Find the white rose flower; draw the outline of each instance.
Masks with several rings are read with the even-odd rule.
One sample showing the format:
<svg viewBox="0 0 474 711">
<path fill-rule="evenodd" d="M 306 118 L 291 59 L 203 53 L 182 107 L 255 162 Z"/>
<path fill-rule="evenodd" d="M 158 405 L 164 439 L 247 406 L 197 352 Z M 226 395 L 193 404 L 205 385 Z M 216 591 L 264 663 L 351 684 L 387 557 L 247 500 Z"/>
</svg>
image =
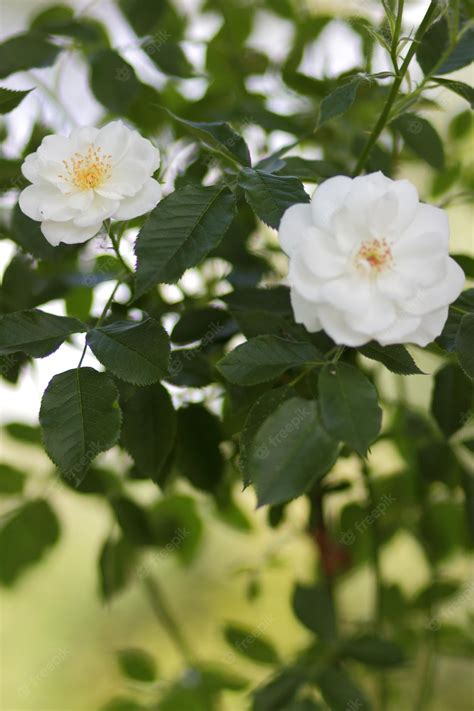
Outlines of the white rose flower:
<svg viewBox="0 0 474 711">
<path fill-rule="evenodd" d="M 317 187 L 310 204 L 295 204 L 285 212 L 280 225 L 279 237 L 282 248 L 289 255 L 289 280 L 292 304 L 296 321 L 312 332 L 323 329 L 337 344 L 358 347 L 374 339 L 382 345 L 408 343 L 425 346 L 440 334 L 447 319 L 449 304 L 459 296 L 465 280 L 464 272 L 448 254 L 449 231 L 448 218 L 444 210 L 420 202 L 416 188 L 407 180 L 391 180 L 380 172 L 352 179 L 344 176 L 333 177 Z"/>
<path fill-rule="evenodd" d="M 69 244 L 82 243 L 97 234 L 105 219 L 128 220 L 146 213 L 156 206 L 161 196 L 161 188 L 158 182 L 151 177 L 159 166 L 160 154 L 150 141 L 144 138 L 137 132 L 128 128 L 120 121 L 114 121 L 99 129 L 91 127 L 75 129 L 69 137 L 54 135 L 45 137 L 37 151 L 26 158 L 22 166 L 23 175 L 33 183 L 24 189 L 20 195 L 19 204 L 22 211 L 31 218 L 41 222 L 41 230 L 48 242 L 54 246 L 62 242 Z"/>
</svg>

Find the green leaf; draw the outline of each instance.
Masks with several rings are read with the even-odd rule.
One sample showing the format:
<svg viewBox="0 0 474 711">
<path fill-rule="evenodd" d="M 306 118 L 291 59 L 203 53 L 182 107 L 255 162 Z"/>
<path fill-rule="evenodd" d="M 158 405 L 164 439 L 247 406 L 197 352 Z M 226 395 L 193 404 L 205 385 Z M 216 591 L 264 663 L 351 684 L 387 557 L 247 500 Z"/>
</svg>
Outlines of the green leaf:
<svg viewBox="0 0 474 711">
<path fill-rule="evenodd" d="M 251 160 L 248 148 L 244 140 L 228 123 L 222 122 L 196 122 L 183 119 L 170 112 L 168 112 L 174 119 L 187 129 L 190 134 L 194 136 L 206 146 L 213 151 L 224 156 L 234 162 L 236 161 L 243 166 L 251 166 Z"/>
<path fill-rule="evenodd" d="M 16 495 L 22 493 L 26 479 L 25 473 L 7 464 L 0 463 L 0 495 Z"/>
<path fill-rule="evenodd" d="M 6 114 L 10 112 L 16 108 L 21 102 L 32 90 L 32 89 L 24 91 L 13 91 L 4 87 L 0 87 L 0 114 Z"/>
<path fill-rule="evenodd" d="M 149 385 L 161 379 L 167 374 L 170 348 L 168 335 L 159 322 L 149 317 L 140 322 L 122 321 L 117 321 L 105 326 L 98 327 L 88 332 L 86 340 L 93 353 L 102 364 L 115 375 L 123 380 L 138 385 Z"/>
<path fill-rule="evenodd" d="M 472 379 L 474 379 L 474 314 L 467 314 L 462 318 L 459 329 L 456 336 L 455 345 L 456 350 L 460 364 L 466 374 Z"/>
<path fill-rule="evenodd" d="M 358 349 L 361 354 L 370 359 L 380 362 L 388 368 L 391 372 L 404 375 L 423 374 L 416 364 L 411 355 L 405 347 L 401 345 L 396 345 L 382 346 L 375 342 L 372 342 Z"/>
<path fill-rule="evenodd" d="M 177 281 L 187 269 L 198 264 L 220 242 L 234 217 L 235 207 L 235 197 L 226 187 L 205 187 L 189 185 L 172 193 L 162 200 L 152 212 L 140 232 L 136 243 L 137 267 L 135 296 L 141 295 L 158 283 L 172 283 Z"/>
<path fill-rule="evenodd" d="M 185 348 L 173 350 L 170 357 L 169 374 L 165 377 L 166 381 L 178 387 L 194 387 L 199 388 L 210 384 L 215 381 L 215 376 L 211 369 L 210 363 L 208 359 L 202 351 L 200 347 L 196 348 Z"/>
<path fill-rule="evenodd" d="M 31 29 L 35 31 L 48 35 L 56 35 L 70 37 L 89 45 L 99 44 L 108 45 L 108 38 L 104 27 L 98 22 L 86 17 L 79 19 L 75 18 L 73 9 L 63 5 L 55 5 L 39 12 L 33 19 L 31 23 Z"/>
<path fill-rule="evenodd" d="M 111 112 L 120 116 L 126 113 L 138 93 L 140 85 L 132 66 L 125 61 L 117 52 L 111 49 L 105 49 L 95 52 L 91 60 L 91 69 L 90 84 L 93 92 L 98 101 L 104 105 Z"/>
<path fill-rule="evenodd" d="M 8 192 L 12 190 L 18 190 L 24 188 L 27 183 L 21 172 L 22 161 L 5 159 L 0 159 L 0 192 Z"/>
<path fill-rule="evenodd" d="M 110 503 L 116 519 L 127 541 L 137 547 L 153 545 L 154 540 L 150 523 L 147 511 L 141 506 L 131 499 L 124 495 L 118 495 L 110 499 Z"/>
<path fill-rule="evenodd" d="M 295 397 L 283 402 L 265 421 L 256 434 L 249 456 L 248 465 L 249 474 L 257 492 L 258 506 L 283 503 L 301 495 L 330 470 L 338 456 L 338 445 L 327 433 L 320 421 L 317 402 Z"/>
<path fill-rule="evenodd" d="M 11 227 L 11 237 L 24 251 L 39 259 L 51 261 L 56 261 L 63 258 L 74 250 L 76 246 L 68 245 L 59 245 L 55 247 L 49 244 L 42 233 L 39 222 L 32 220 L 23 213 L 17 203 L 13 211 Z"/>
<path fill-rule="evenodd" d="M 193 404 L 178 410 L 178 431 L 176 447 L 176 465 L 178 469 L 196 488 L 206 491 L 213 491 L 220 482 L 223 474 L 223 459 L 219 446 L 222 437 L 220 423 L 217 417 L 208 411 L 203 405 Z"/>
<path fill-rule="evenodd" d="M 165 39 L 165 33 L 163 33 L 163 38 L 159 38 L 155 41 L 151 40 L 145 41 L 142 45 L 143 49 L 161 72 L 170 76 L 187 79 L 194 76 L 193 66 L 189 62 L 183 50 L 179 44 Z"/>
<path fill-rule="evenodd" d="M 369 447 L 377 437 L 380 431 L 382 419 L 382 412 L 378 403 L 377 391 L 374 386 L 362 372 L 353 366 L 343 363 L 338 363 L 334 365 L 328 365 L 324 367 L 319 376 L 319 390 L 322 421 L 329 433 L 336 439 L 344 442 L 364 457 Z"/>
<path fill-rule="evenodd" d="M 60 532 L 59 524 L 54 512 L 46 501 L 42 499 L 36 499 L 27 502 L 8 516 L 4 517 L 4 521 L 0 531 L 0 583 L 6 586 L 11 586 L 28 567 L 37 562 L 45 555 L 49 548 L 57 542 Z"/>
<path fill-rule="evenodd" d="M 458 365 L 454 364 L 447 364 L 436 372 L 431 405 L 431 411 L 442 433 L 448 438 L 464 426 L 472 416 L 474 401 L 472 384 Z"/>
<path fill-rule="evenodd" d="M 155 660 L 149 653 L 139 649 L 130 648 L 128 649 L 123 649 L 117 652 L 117 659 L 120 670 L 124 676 L 137 681 L 146 682 L 153 682 L 156 678 L 156 665 Z"/>
<path fill-rule="evenodd" d="M 278 655 L 272 644 L 263 636 L 258 628 L 254 630 L 235 624 L 227 624 L 224 628 L 224 635 L 227 642 L 237 653 L 256 662 L 273 665 L 278 663 L 279 659 Z"/>
<path fill-rule="evenodd" d="M 390 124 L 399 131 L 408 147 L 421 158 L 437 170 L 443 170 L 445 166 L 445 158 L 443 144 L 439 135 L 430 122 L 414 113 L 406 112 Z"/>
<path fill-rule="evenodd" d="M 131 456 L 141 474 L 151 477 L 156 483 L 162 484 L 167 473 L 165 465 L 174 446 L 177 427 L 176 414 L 169 395 L 164 387 L 158 384 L 152 386 L 134 389 L 132 393 L 121 398 L 121 404 L 123 415 L 123 420 L 120 441 L 123 446 Z"/>
<path fill-rule="evenodd" d="M 345 113 L 350 108 L 354 102 L 360 85 L 364 78 L 360 76 L 358 76 L 345 84 L 337 88 L 323 99 L 320 105 L 318 127 L 330 120 L 338 117 Z"/>
<path fill-rule="evenodd" d="M 40 428 L 23 423 L 13 422 L 5 425 L 5 429 L 9 436 L 25 444 L 40 445 L 42 444 Z"/>
<path fill-rule="evenodd" d="M 55 351 L 70 334 L 84 332 L 86 328 L 83 323 L 75 319 L 50 314 L 37 309 L 8 313 L 0 317 L 0 355 L 22 351 L 32 357 L 44 357 Z"/>
<path fill-rule="evenodd" d="M 155 545 L 161 548 L 161 559 L 173 553 L 185 564 L 191 564 L 199 550 L 203 535 L 203 523 L 197 509 L 196 502 L 192 497 L 181 494 L 173 494 L 161 499 L 149 510 L 149 519 Z"/>
<path fill-rule="evenodd" d="M 321 586 L 307 586 L 297 585 L 294 590 L 292 602 L 293 610 L 296 616 L 302 624 L 316 634 L 323 641 L 329 642 L 335 640 L 337 635 L 336 628 L 336 623 L 333 605 L 326 589 Z"/>
<path fill-rule="evenodd" d="M 309 198 L 298 178 L 274 175 L 258 169 L 244 168 L 239 174 L 239 184 L 244 189 L 246 200 L 260 219 L 271 227 L 277 229 L 284 213 L 292 204 L 309 202 Z"/>
<path fill-rule="evenodd" d="M 248 415 L 243 428 L 240 434 L 239 447 L 239 463 L 243 476 L 245 486 L 251 483 L 251 473 L 250 466 L 251 456 L 255 436 L 261 426 L 265 421 L 276 409 L 279 405 L 296 394 L 292 388 L 285 386 L 284 387 L 273 389 L 263 394 L 255 403 L 252 407 Z"/>
<path fill-rule="evenodd" d="M 76 318 L 83 321 L 87 321 L 89 317 L 93 302 L 93 289 L 86 287 L 78 287 L 73 289 L 66 295 L 65 300 L 66 311 L 68 316 Z"/>
<path fill-rule="evenodd" d="M 343 642 L 341 652 L 343 657 L 350 658 L 372 667 L 390 668 L 402 665 L 406 660 L 405 655 L 398 645 L 393 642 L 372 634 L 365 634 Z"/>
<path fill-rule="evenodd" d="M 205 307 L 203 308 L 186 310 L 174 327 L 171 336 L 171 340 L 175 343 L 182 345 L 198 341 L 203 341 L 203 346 L 226 337 L 230 330 L 229 327 L 231 318 L 228 312 L 214 307 Z"/>
<path fill-rule="evenodd" d="M 123 590 L 131 579 L 132 572 L 134 568 L 134 562 L 135 552 L 130 543 L 123 538 L 116 540 L 108 538 L 105 542 L 100 552 L 99 563 L 100 590 L 103 599 L 109 601 L 118 593 Z"/>
<path fill-rule="evenodd" d="M 290 299 L 290 290 L 286 287 L 280 286 L 269 288 L 253 288 L 239 289 L 221 297 L 221 299 L 228 307 L 232 312 L 253 310 L 273 312 L 278 315 L 292 317 L 293 314 Z"/>
<path fill-rule="evenodd" d="M 344 669 L 335 667 L 328 667 L 318 674 L 317 682 L 324 699 L 332 711 L 348 711 L 351 707 L 360 711 L 371 711 L 372 707 L 362 690 L 357 687 Z"/>
<path fill-rule="evenodd" d="M 121 421 L 121 415 L 118 403 L 118 392 L 114 383 L 107 374 L 98 372 L 91 368 L 76 368 L 54 376 L 44 393 L 40 413 L 40 423 L 42 430 L 44 446 L 48 455 L 66 477 L 80 482 L 91 462 L 99 453 L 111 448 L 118 440 Z"/>
<path fill-rule="evenodd" d="M 62 48 L 47 41 L 40 36 L 32 32 L 17 35 L 8 39 L 0 45 L 0 78 L 4 78 L 16 72 L 33 68 L 37 68 L 50 66 L 54 63 Z"/>
<path fill-rule="evenodd" d="M 288 668 L 281 671 L 263 686 L 257 688 L 253 695 L 252 711 L 284 711 L 287 707 L 294 699 L 300 686 L 306 682 L 303 676 L 297 669 Z"/>
<path fill-rule="evenodd" d="M 323 357 L 316 348 L 309 343 L 291 341 L 275 336 L 258 336 L 240 345 L 218 362 L 217 368 L 230 382 L 241 385 L 253 385 L 272 380 L 291 368 L 301 366 L 307 363 L 321 362 Z"/>
<path fill-rule="evenodd" d="M 459 38 L 447 57 L 443 57 L 450 45 L 450 34 L 447 20 L 443 17 L 438 22 L 434 23 L 424 35 L 417 53 L 417 60 L 426 75 L 433 71 L 438 75 L 445 75 L 470 64 L 474 59 L 474 29 L 471 27 L 461 32 Z M 443 61 L 439 64 L 442 57 Z"/>
<path fill-rule="evenodd" d="M 282 159 L 285 165 L 277 171 L 279 175 L 289 176 L 293 176 L 301 180 L 308 182 L 315 182 L 319 183 L 322 179 L 326 179 L 340 174 L 340 169 L 335 165 L 327 161 L 321 160 L 310 160 L 294 156 L 289 156 Z"/>
<path fill-rule="evenodd" d="M 465 83 L 460 81 L 450 80 L 438 77 L 434 77 L 433 80 L 435 82 L 439 85 L 444 87 L 452 91 L 460 96 L 466 100 L 474 110 L 474 88 L 469 85 Z"/>
<path fill-rule="evenodd" d="M 146 708 L 134 700 L 127 697 L 116 697 L 101 707 L 100 711 L 146 711 Z"/>
</svg>

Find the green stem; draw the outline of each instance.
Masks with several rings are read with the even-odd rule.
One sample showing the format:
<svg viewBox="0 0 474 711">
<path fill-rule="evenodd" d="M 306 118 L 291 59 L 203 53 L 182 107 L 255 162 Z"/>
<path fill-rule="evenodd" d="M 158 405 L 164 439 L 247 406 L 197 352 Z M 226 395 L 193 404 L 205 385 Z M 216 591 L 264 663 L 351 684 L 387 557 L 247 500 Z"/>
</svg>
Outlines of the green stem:
<svg viewBox="0 0 474 711">
<path fill-rule="evenodd" d="M 123 281 L 123 277 L 119 278 L 102 311 L 95 325 L 95 328 L 99 327 L 102 323 L 112 303 L 116 293 L 119 287 Z M 77 368 L 80 368 L 84 359 L 86 351 L 88 346 L 86 340 Z"/>
<path fill-rule="evenodd" d="M 394 67 L 396 73 L 398 74 L 398 70 L 397 53 L 401 30 L 404 7 L 404 0 L 399 0 L 397 10 L 397 14 L 395 22 L 395 26 L 393 35 L 391 51 L 391 55 L 392 63 Z"/>
<path fill-rule="evenodd" d="M 386 125 L 387 121 L 401 85 L 421 39 L 427 29 L 438 6 L 439 0 L 432 0 L 418 29 L 403 62 L 398 75 L 393 83 L 385 105 L 375 126 L 360 156 L 354 171 L 354 177 L 360 174 L 364 168 L 372 149 Z"/>
<path fill-rule="evenodd" d="M 144 588 L 154 613 L 159 622 L 165 629 L 176 648 L 189 665 L 193 663 L 193 655 L 188 644 L 170 610 L 163 592 L 155 579 L 150 576 L 143 577 Z"/>
<path fill-rule="evenodd" d="M 124 268 L 129 274 L 133 274 L 133 272 L 129 265 L 126 263 L 121 254 L 119 249 L 120 243 L 120 239 L 122 235 L 124 230 L 121 231 L 119 236 L 115 235 L 111 228 L 110 220 L 105 220 L 104 224 L 107 234 L 110 239 L 115 253 L 117 257 L 121 264 Z"/>
</svg>

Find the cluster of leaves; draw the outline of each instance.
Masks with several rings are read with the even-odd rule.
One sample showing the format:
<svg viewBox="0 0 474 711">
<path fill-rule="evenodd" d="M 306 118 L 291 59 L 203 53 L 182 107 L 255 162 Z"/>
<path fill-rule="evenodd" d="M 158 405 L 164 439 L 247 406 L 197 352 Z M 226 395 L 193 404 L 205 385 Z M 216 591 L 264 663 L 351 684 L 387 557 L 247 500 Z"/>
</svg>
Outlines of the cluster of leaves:
<svg viewBox="0 0 474 711">
<path fill-rule="evenodd" d="M 53 64 L 63 52 L 76 52 L 88 66 L 91 91 L 104 108 L 105 117 L 122 117 L 165 148 L 171 137 L 194 147 L 175 179 L 174 188 L 147 217 L 127 226 L 107 225 L 117 254 L 96 256 L 92 269 L 85 268 L 85 246 L 51 248 L 37 225 L 15 207 L 1 232 L 18 247 L 5 271 L 0 294 L 0 373 L 15 384 L 33 359 L 44 358 L 80 335 L 103 369 L 79 365 L 53 377 L 42 398 L 38 429 L 11 423 L 8 435 L 44 449 L 56 466 L 61 483 L 82 495 L 100 496 L 114 518 L 117 532 L 103 542 L 99 557 L 100 591 L 108 601 L 139 577 L 144 579 L 154 605 L 161 600 L 141 556 L 147 550 L 170 550 L 184 565 L 194 561 L 204 532 L 197 491 L 212 502 L 216 516 L 239 531 L 250 532 L 253 525 L 234 500 L 236 485 L 253 486 L 259 506 L 268 506 L 268 523 L 276 528 L 284 523 L 287 504 L 304 495 L 311 509 L 307 530 L 319 551 L 320 573 L 317 586 L 295 586 L 292 604 L 296 617 L 312 635 L 310 644 L 291 663 L 281 658 L 264 634 L 231 624 L 223 630 L 234 652 L 274 668 L 272 679 L 251 695 L 254 711 L 371 708 L 367 695 L 352 678 L 359 664 L 384 671 L 414 657 L 439 606 L 459 591 L 459 581 L 445 580 L 442 565 L 454 553 L 467 549 L 474 538 L 474 477 L 471 464 L 474 396 L 474 289 L 467 289 L 453 305 L 443 335 L 427 349 L 438 358 L 430 414 L 413 410 L 403 402 L 387 402 L 375 375 L 386 368 L 400 378 L 422 374 L 405 346 L 339 348 L 322 332 L 314 334 L 294 322 L 288 289 L 279 285 L 278 257 L 269 238 L 259 250 L 254 241 L 262 223 L 275 230 L 288 206 L 309 200 L 305 187 L 337 174 L 350 174 L 365 154 L 363 169 L 394 175 L 401 161 L 423 160 L 432 171 L 432 196 L 453 199 L 474 187 L 474 174 L 461 161 L 471 116 L 464 110 L 451 120 L 449 153 L 435 127 L 421 114 L 438 106 L 427 88 L 453 91 L 473 106 L 473 88 L 445 76 L 474 60 L 470 3 L 456 3 L 458 13 L 430 14 L 425 33 L 414 42 L 401 38 L 399 18 L 385 2 L 387 17 L 379 28 L 363 18 L 350 18 L 351 29 L 361 37 L 364 64 L 339 77 L 318 79 L 300 72 L 301 59 L 333 18 L 308 14 L 303 4 L 282 0 L 208 0 L 203 9 L 217 13 L 223 23 L 207 45 L 205 67 L 196 69 L 184 51 L 188 20 L 170 1 L 119 0 L 118 6 L 163 81 L 160 90 L 141 81 L 132 65 L 112 46 L 105 26 L 62 5 L 48 8 L 33 19 L 29 30 L 0 44 L 0 77 Z M 379 582 L 375 630 L 361 624 L 356 630 L 338 621 L 330 588 L 370 560 L 377 567 L 377 551 L 403 529 L 419 540 L 434 577 L 416 599 L 406 599 L 401 586 Z M 47 499 L 26 497 L 27 476 L 5 464 L 0 467 L 0 492 L 16 505 L 8 508 L 0 529 L 1 583 L 10 586 L 59 539 L 60 523 Z M 196 662 L 184 651 L 189 668 L 160 695 L 159 709 L 214 710 L 222 691 L 245 689 L 246 681 L 223 669 Z M 294 38 L 284 57 L 277 61 L 247 44 L 258 13 L 264 10 L 291 24 Z M 366 137 L 385 107 L 402 68 L 398 55 L 409 44 L 425 75 L 416 88 L 398 92 L 385 120 L 383 139 L 368 144 Z M 378 438 L 395 444 L 403 467 L 387 477 L 373 477 L 366 464 L 368 450 Z M 125 677 L 152 686 L 157 674 L 153 660 L 142 650 L 123 650 L 117 658 Z M 0 185 L 11 194 L 23 186 L 19 171 L 23 156 L 35 149 L 48 129 L 38 125 L 18 159 L 0 159 Z M 463 656 L 472 651 L 473 640 L 448 621 L 428 630 L 443 653 Z M 339 457 L 360 460 L 367 487 L 367 502 L 352 494 L 353 481 L 325 479 Z M 296 107 L 292 114 L 275 112 L 268 96 L 249 90 L 254 76 L 271 77 L 281 94 Z M 372 74 L 373 55 L 378 43 L 388 49 L 394 73 Z M 92 313 L 94 287 L 112 281 L 111 296 L 98 320 Z M 0 89 L 0 110 L 5 114 L 19 106 L 28 93 Z M 123 453 L 120 471 L 94 465 L 95 457 L 112 448 Z M 249 126 L 258 126 L 265 136 L 259 155 L 252 155 L 243 135 Z M 137 233 L 135 270 L 122 259 L 119 241 Z M 206 93 L 196 102 L 186 98 L 184 79 L 206 78 Z M 144 506 L 134 494 L 137 482 L 148 479 L 157 484 L 156 495 Z M 190 293 L 180 280 L 187 270 L 199 268 L 200 288 Z M 110 703 L 106 709 L 144 709 L 143 704 L 122 698 Z M 271 137 L 279 130 L 289 135 L 285 148 L 271 153 Z M 41 307 L 56 299 L 64 300 L 67 316 L 54 315 Z M 455 255 L 470 279 L 474 278 L 473 257 Z M 326 500 L 343 501 L 334 520 L 327 521 Z M 128 286 L 130 297 L 126 304 L 114 300 L 118 284 Z M 165 284 L 178 284 L 180 299 L 168 298 Z M 254 578 L 249 596 L 259 594 Z"/>
</svg>

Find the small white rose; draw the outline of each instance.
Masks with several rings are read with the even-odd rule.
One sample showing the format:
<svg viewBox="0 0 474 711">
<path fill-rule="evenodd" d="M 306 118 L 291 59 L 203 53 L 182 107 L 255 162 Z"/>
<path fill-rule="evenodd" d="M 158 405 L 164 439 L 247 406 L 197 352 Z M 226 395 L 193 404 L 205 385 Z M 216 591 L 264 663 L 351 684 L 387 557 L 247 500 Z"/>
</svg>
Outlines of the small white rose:
<svg viewBox="0 0 474 711">
<path fill-rule="evenodd" d="M 449 229 L 446 211 L 419 202 L 417 189 L 407 180 L 391 180 L 380 172 L 352 179 L 344 176 L 332 177 L 317 188 L 310 203 L 293 205 L 285 213 L 280 224 L 279 237 L 282 248 L 289 255 L 289 280 L 292 304 L 296 321 L 312 332 L 323 329 L 337 344 L 357 347 L 375 339 L 382 345 L 410 342 L 424 347 L 440 334 L 447 319 L 449 305 L 460 295 L 465 279 L 463 271 L 448 254 Z"/>
<path fill-rule="evenodd" d="M 128 220 L 144 214 L 154 208 L 161 198 L 161 186 L 152 176 L 160 164 L 160 153 L 151 143 L 137 132 L 128 128 L 120 121 L 114 121 L 99 129 L 91 127 L 75 129 L 69 137 L 54 135 L 45 137 L 37 151 L 27 156 L 22 166 L 23 175 L 33 184 L 24 189 L 20 195 L 19 203 L 22 211 L 31 218 L 41 222 L 41 230 L 48 242 L 54 246 L 62 242 L 69 244 L 82 243 L 97 234 L 106 219 Z"/>
</svg>

